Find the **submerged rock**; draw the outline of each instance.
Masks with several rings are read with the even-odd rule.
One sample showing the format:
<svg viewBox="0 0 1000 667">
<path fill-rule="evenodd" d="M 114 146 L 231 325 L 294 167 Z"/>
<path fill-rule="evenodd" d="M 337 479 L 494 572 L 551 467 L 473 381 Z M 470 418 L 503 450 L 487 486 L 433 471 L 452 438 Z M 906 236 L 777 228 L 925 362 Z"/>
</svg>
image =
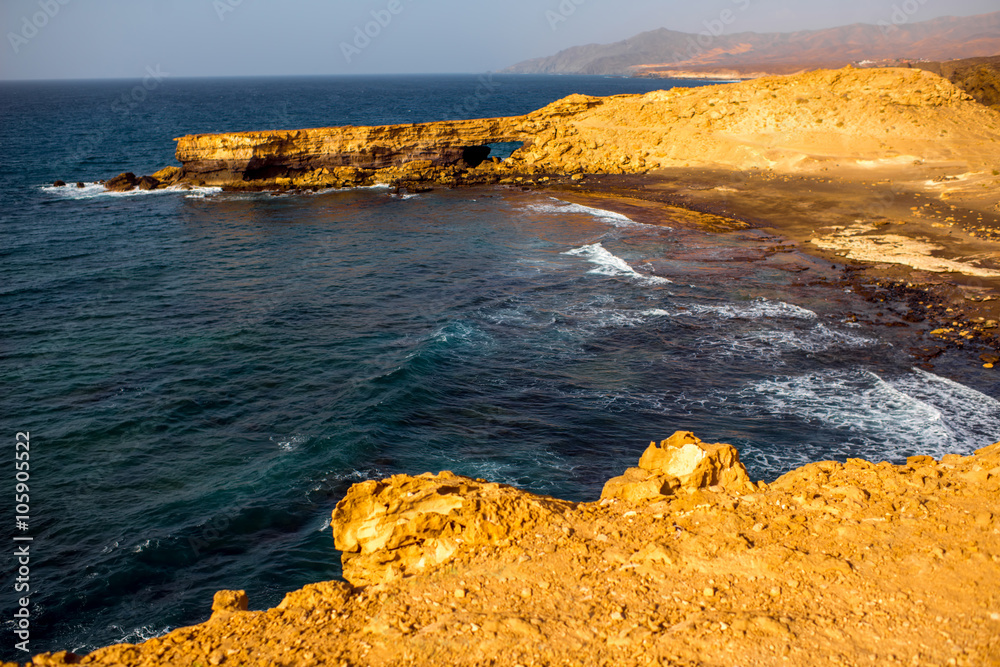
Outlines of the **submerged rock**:
<svg viewBox="0 0 1000 667">
<path fill-rule="evenodd" d="M 160 185 L 160 181 L 154 177 L 148 176 L 143 176 L 136 181 L 137 187 L 141 190 L 152 190 L 157 189 Z"/>
</svg>

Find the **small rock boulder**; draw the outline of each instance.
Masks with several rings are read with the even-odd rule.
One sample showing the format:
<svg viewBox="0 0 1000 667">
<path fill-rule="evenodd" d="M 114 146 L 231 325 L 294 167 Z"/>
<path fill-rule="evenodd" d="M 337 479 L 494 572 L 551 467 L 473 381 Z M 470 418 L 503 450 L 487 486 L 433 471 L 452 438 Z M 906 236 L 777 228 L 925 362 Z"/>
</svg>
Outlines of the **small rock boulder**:
<svg viewBox="0 0 1000 667">
<path fill-rule="evenodd" d="M 177 182 L 180 178 L 182 174 L 182 170 L 180 167 L 172 166 L 168 166 L 153 173 L 151 177 L 157 180 L 162 184 L 167 185 L 171 185 Z"/>
<path fill-rule="evenodd" d="M 53 187 L 64 187 L 67 185 L 65 181 L 60 180 L 56 180 L 53 184 Z"/>
<path fill-rule="evenodd" d="M 143 176 L 137 180 L 136 185 L 141 190 L 152 190 L 157 189 L 160 185 L 160 181 L 154 177 L 148 176 Z"/>
<path fill-rule="evenodd" d="M 347 604 L 351 597 L 353 590 L 351 586 L 345 582 L 337 581 L 327 581 L 308 585 L 301 589 L 288 593 L 278 606 L 278 610 L 295 609 L 303 609 L 311 612 L 319 610 L 340 610 Z"/>
<path fill-rule="evenodd" d="M 752 492 L 756 488 L 750 480 L 735 448 L 727 444 L 706 444 L 689 432 L 678 432 L 658 445 L 652 442 L 640 459 L 638 468 L 629 468 L 623 476 L 609 480 L 604 487 L 602 498 L 616 498 L 635 503 L 671 495 L 682 489 L 696 489 L 717 486 L 729 491 L 740 492 Z"/>
<path fill-rule="evenodd" d="M 356 586 L 383 583 L 437 566 L 449 560 L 461 549 L 495 545 L 536 527 L 550 525 L 573 507 L 572 503 L 551 498 L 533 495 L 508 486 L 460 477 L 447 471 L 436 475 L 425 474 L 418 477 L 399 475 L 380 481 L 371 481 L 355 484 L 333 512 L 331 524 L 336 548 L 342 552 L 343 577 Z"/>
<path fill-rule="evenodd" d="M 83 188 L 85 187 L 85 183 L 83 182 L 77 182 L 76 185 L 77 188 Z"/>
<path fill-rule="evenodd" d="M 245 591 L 222 590 L 217 592 L 214 596 L 212 608 L 213 615 L 219 613 L 229 613 L 248 610 L 248 598 Z"/>
<path fill-rule="evenodd" d="M 124 172 L 103 183 L 106 189 L 115 192 L 126 192 L 134 189 L 139 181 L 133 172 Z"/>
</svg>

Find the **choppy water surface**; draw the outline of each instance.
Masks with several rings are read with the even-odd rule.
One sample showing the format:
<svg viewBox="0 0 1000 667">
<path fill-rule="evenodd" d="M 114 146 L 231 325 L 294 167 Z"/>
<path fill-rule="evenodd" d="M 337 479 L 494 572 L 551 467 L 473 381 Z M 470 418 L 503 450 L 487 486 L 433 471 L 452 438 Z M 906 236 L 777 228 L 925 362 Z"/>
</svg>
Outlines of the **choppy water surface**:
<svg viewBox="0 0 1000 667">
<path fill-rule="evenodd" d="M 162 128 L 98 116 L 104 88 L 84 89 L 75 109 L 54 103 L 69 93 L 50 87 L 5 97 L 3 187 L 2 402 L 7 432 L 31 430 L 35 649 L 78 649 L 140 639 L 205 618 L 216 589 L 247 589 L 255 609 L 274 605 L 286 591 L 340 574 L 327 522 L 331 509 L 351 483 L 384 475 L 446 469 L 572 499 L 595 499 L 607 477 L 633 464 L 647 443 L 681 429 L 738 445 L 753 477 L 770 479 L 808 461 L 856 456 L 897 461 L 910 454 L 966 453 L 1000 439 L 1000 390 L 964 365 L 916 370 L 906 352 L 908 331 L 866 328 L 842 321 L 845 309 L 865 310 L 853 294 L 821 284 L 809 287 L 773 263 L 739 260 L 760 248 L 760 234 L 706 235 L 663 220 L 658 227 L 540 194 L 484 189 L 434 192 L 401 198 L 379 188 L 303 196 L 234 195 L 208 191 L 107 195 L 97 187 L 51 188 L 53 178 L 93 180 L 128 168 L 146 172 L 171 161 L 161 139 L 184 131 L 252 128 L 254 117 L 235 117 L 233 98 L 228 121 L 197 129 L 197 114 L 226 111 L 202 84 L 178 84 L 143 113 L 161 118 Z M 124 124 L 102 157 L 75 158 L 64 138 L 95 124 Z M 460 104 L 475 80 L 446 79 L 433 104 Z M 254 83 L 263 106 L 290 98 L 286 85 Z M 48 156 L 18 151 L 31 128 L 42 129 Z M 338 88 L 311 81 L 302 98 L 321 106 Z M 530 77 L 533 107 L 544 103 L 542 79 Z M 498 101 L 485 115 L 522 112 Z M 567 92 L 562 78 L 547 91 L 553 100 Z M 328 124 L 293 115 L 289 126 Z M 4 506 L 3 525 L 13 524 L 12 508 Z M 505 99 L 518 100 L 512 78 Z M 350 117 L 345 96 L 338 119 Z M 26 113 L 47 107 L 48 119 Z"/>
</svg>

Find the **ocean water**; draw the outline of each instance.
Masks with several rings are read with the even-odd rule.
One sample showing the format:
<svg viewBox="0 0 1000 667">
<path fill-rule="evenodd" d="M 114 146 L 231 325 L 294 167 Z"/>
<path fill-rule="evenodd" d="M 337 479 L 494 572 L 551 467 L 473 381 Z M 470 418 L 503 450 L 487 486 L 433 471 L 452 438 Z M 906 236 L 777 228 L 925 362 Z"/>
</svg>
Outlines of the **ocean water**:
<svg viewBox="0 0 1000 667">
<path fill-rule="evenodd" d="M 391 475 L 448 469 L 574 500 L 596 500 L 606 479 L 633 464 L 647 444 L 681 429 L 737 445 L 754 478 L 771 479 L 808 461 L 853 457 L 897 461 L 913 454 L 967 453 L 1000 439 L 1000 385 L 959 354 L 944 355 L 933 369 L 916 368 L 908 352 L 913 330 L 857 325 L 843 313 L 873 314 L 876 309 L 834 283 L 807 283 L 783 261 L 828 271 L 830 266 L 793 253 L 762 260 L 759 249 L 774 240 L 754 230 L 714 236 L 690 229 L 666 215 L 656 226 L 542 193 L 488 188 L 444 190 L 401 198 L 382 188 L 281 196 L 194 191 L 108 194 L 92 182 L 128 170 L 146 174 L 172 162 L 172 137 L 191 132 L 402 122 L 523 113 L 570 93 L 611 94 L 652 90 L 665 82 L 603 78 L 494 76 L 200 81 L 54 83 L 0 85 L 1 302 L 4 324 L 0 361 L 5 438 L 31 431 L 32 650 L 88 650 L 117 641 L 136 642 L 206 618 L 216 589 L 247 589 L 253 609 L 274 606 L 285 592 L 341 573 L 329 528 L 330 512 L 351 483 Z M 0 599 L 8 634 L 16 596 L 6 584 Z M 0 503 L 0 524 L 14 537 L 14 506 Z M 25 658 L 0 642 L 3 659 Z M 53 188 L 55 178 L 89 185 Z"/>
</svg>

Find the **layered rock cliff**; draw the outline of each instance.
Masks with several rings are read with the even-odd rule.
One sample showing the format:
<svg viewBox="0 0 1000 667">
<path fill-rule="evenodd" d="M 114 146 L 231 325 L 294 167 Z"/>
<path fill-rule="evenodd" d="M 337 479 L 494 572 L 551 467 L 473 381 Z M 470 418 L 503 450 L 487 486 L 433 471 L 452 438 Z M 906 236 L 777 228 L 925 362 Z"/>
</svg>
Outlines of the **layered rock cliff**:
<svg viewBox="0 0 1000 667">
<path fill-rule="evenodd" d="M 743 83 L 601 98 L 573 95 L 525 116 L 383 127 L 343 127 L 289 131 L 267 131 L 185 136 L 176 140 L 180 170 L 157 173 L 158 183 L 213 185 L 239 189 L 326 188 L 380 183 L 405 185 L 432 182 L 448 184 L 510 182 L 549 175 L 644 173 L 661 167 L 716 166 L 739 169 L 760 168 L 789 173 L 853 165 L 871 169 L 915 163 L 961 165 L 973 172 L 1000 167 L 1000 114 L 980 105 L 953 84 L 935 74 L 915 69 L 849 69 L 825 70 L 789 77 L 769 77 Z M 522 141 L 524 145 L 505 161 L 489 160 L 486 144 Z"/>
<path fill-rule="evenodd" d="M 809 464 L 768 484 L 750 482 L 734 448 L 679 433 L 646 451 L 638 468 L 608 483 L 599 502 L 570 503 L 448 473 L 365 482 L 354 486 L 334 510 L 332 526 L 337 546 L 343 550 L 345 582 L 322 582 L 291 593 L 274 609 L 253 612 L 243 591 L 218 592 L 208 621 L 138 645 L 108 647 L 81 658 L 67 654 L 37 657 L 35 664 L 152 665 L 395 665 L 399 664 L 764 665 L 1000 665 L 1000 442 L 970 456 L 912 457 L 903 465 L 852 460 Z"/>
</svg>

